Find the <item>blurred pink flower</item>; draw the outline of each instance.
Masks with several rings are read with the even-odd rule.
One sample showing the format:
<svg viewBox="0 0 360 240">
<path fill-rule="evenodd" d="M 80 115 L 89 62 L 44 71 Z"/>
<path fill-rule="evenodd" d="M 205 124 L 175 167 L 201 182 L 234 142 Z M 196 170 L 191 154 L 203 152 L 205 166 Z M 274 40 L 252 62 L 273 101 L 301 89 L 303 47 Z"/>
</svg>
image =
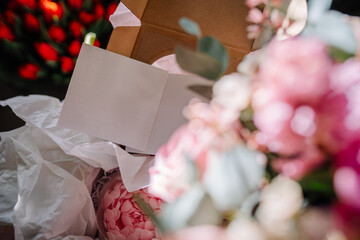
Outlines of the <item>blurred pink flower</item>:
<svg viewBox="0 0 360 240">
<path fill-rule="evenodd" d="M 254 23 L 259 24 L 263 22 L 264 18 L 263 14 L 260 10 L 256 8 L 252 8 L 248 13 L 248 15 L 246 19 L 248 21 L 252 23 Z"/>
<path fill-rule="evenodd" d="M 360 61 L 357 59 L 351 59 L 334 67 L 330 74 L 330 84 L 333 93 L 331 97 L 331 106 L 328 106 L 325 115 L 331 115 L 334 119 L 331 126 L 332 137 L 337 145 L 342 148 L 359 138 L 360 132 L 360 107 L 359 109 L 360 101 Z M 331 111 L 327 110 L 331 107 Z"/>
<path fill-rule="evenodd" d="M 279 172 L 288 177 L 295 179 L 300 179 L 305 176 L 309 172 L 310 172 L 323 164 L 325 160 L 325 156 L 321 151 L 314 147 L 312 148 L 308 148 L 296 156 L 287 159 L 281 158 L 274 159 L 271 163 L 273 169 Z"/>
<path fill-rule="evenodd" d="M 226 238 L 224 230 L 216 226 L 212 225 L 199 225 L 197 226 L 185 228 L 171 234 L 166 235 L 161 239 L 166 240 L 218 240 L 225 240 Z"/>
<path fill-rule="evenodd" d="M 340 151 L 336 156 L 335 161 L 335 165 L 336 169 L 334 177 L 334 187 L 337 194 L 341 202 L 347 204 L 360 210 L 360 162 L 360 135 L 358 140 L 351 144 L 346 148 Z"/>
<path fill-rule="evenodd" d="M 201 178 L 206 169 L 210 154 L 217 154 L 238 144 L 240 140 L 238 133 L 240 129 L 238 118 L 238 114 L 231 111 L 227 111 L 215 104 L 209 104 L 192 101 L 185 112 L 190 121 L 185 125 L 176 131 L 170 139 L 169 142 L 161 147 L 156 154 L 154 166 L 149 170 L 150 174 L 150 184 L 149 191 L 155 196 L 159 197 L 165 201 L 172 202 L 190 187 L 190 179 L 192 178 L 187 171 L 187 160 L 194 161 L 198 169 Z"/>
<path fill-rule="evenodd" d="M 322 42 L 318 40 L 309 38 L 293 38 L 282 41 L 273 40 L 269 45 L 267 51 L 267 58 L 260 67 L 258 76 L 264 88 L 270 87 L 274 86 L 278 98 L 284 100 L 292 105 L 311 103 L 316 103 L 329 89 L 329 83 L 328 74 L 333 64 L 327 52 L 327 46 Z"/>
<path fill-rule="evenodd" d="M 118 239 L 150 240 L 156 238 L 155 227 L 151 220 L 142 212 L 133 199 L 133 194 L 128 192 L 120 178 L 118 178 L 116 183 L 113 187 L 108 189 L 103 196 L 102 203 L 103 212 L 99 212 L 103 215 L 103 222 L 106 233 L 106 237 L 111 240 Z M 162 202 L 161 200 L 148 194 L 146 189 L 142 189 L 138 193 L 141 198 L 152 208 L 155 214 L 159 213 Z"/>
<path fill-rule="evenodd" d="M 273 167 L 277 170 L 288 176 L 298 179 L 302 177 L 308 172 L 319 166 L 323 163 L 325 156 L 317 147 L 321 139 L 326 139 L 329 129 L 324 129 L 324 125 L 332 126 L 333 122 L 324 124 L 320 120 L 331 121 L 328 115 L 334 113 L 320 114 L 328 105 L 324 102 L 331 96 L 329 73 L 334 65 L 327 52 L 326 45 L 318 40 L 306 38 L 294 38 L 281 41 L 274 40 L 270 43 L 267 50 L 267 57 L 260 66 L 254 93 L 252 97 L 252 104 L 254 111 L 254 121 L 259 130 L 256 138 L 259 143 L 268 147 L 270 151 L 284 155 L 273 162 Z"/>
</svg>

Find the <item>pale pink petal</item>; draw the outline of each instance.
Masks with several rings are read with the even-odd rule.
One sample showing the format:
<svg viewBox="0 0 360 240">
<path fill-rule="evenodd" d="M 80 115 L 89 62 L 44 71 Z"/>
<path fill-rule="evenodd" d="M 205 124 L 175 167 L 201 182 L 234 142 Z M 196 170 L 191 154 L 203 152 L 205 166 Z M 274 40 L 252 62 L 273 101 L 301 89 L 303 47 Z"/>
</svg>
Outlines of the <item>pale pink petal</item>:
<svg viewBox="0 0 360 240">
<path fill-rule="evenodd" d="M 129 212 L 132 207 L 133 209 L 133 207 L 130 201 L 129 200 L 125 200 L 121 207 L 120 211 L 123 213 L 128 212 Z"/>
</svg>

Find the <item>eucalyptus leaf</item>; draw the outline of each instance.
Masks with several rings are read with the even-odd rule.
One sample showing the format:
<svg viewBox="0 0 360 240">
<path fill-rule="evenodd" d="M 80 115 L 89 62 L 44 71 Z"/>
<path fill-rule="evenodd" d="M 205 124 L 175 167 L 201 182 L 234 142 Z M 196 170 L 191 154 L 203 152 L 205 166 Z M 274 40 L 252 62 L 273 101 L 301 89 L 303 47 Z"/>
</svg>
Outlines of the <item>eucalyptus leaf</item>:
<svg viewBox="0 0 360 240">
<path fill-rule="evenodd" d="M 340 49 L 344 52 L 350 55 L 355 55 L 357 50 L 357 42 L 351 27 L 346 21 L 343 14 L 339 12 L 332 10 L 328 10 L 331 4 L 331 0 L 324 0 L 320 1 L 316 0 L 311 0 L 313 1 L 309 1 L 308 8 L 309 6 L 307 23 L 302 33 L 303 36 L 316 37 L 322 40 L 331 46 Z"/>
<path fill-rule="evenodd" d="M 201 52 L 194 52 L 190 50 L 183 47 L 178 47 L 175 49 L 176 59 L 181 68 L 186 71 L 199 75 L 203 77 L 211 80 L 215 80 L 219 78 L 222 72 L 222 68 L 221 63 L 212 57 Z"/>
<path fill-rule="evenodd" d="M 204 183 L 206 188 L 213 200 L 217 208 L 221 210 L 230 210 L 241 207 L 241 205 L 246 198 L 258 190 L 259 185 L 262 179 L 264 178 L 266 157 L 261 153 L 247 148 L 247 147 L 241 145 L 224 153 L 222 153 L 216 157 L 210 159 L 207 171 L 205 172 L 204 179 Z"/>
<path fill-rule="evenodd" d="M 183 29 L 185 31 L 189 34 L 196 36 L 198 38 L 202 37 L 201 36 L 201 31 L 199 25 L 197 23 L 190 19 L 184 17 L 179 20 L 179 24 Z"/>
<path fill-rule="evenodd" d="M 159 219 L 153 212 L 153 211 L 149 205 L 141 198 L 139 194 L 134 194 L 134 199 L 137 204 L 146 214 L 157 226 L 160 230 L 160 231 L 164 232 L 165 230 L 165 229 L 161 223 Z"/>
<path fill-rule="evenodd" d="M 192 185 L 192 188 L 180 197 L 173 203 L 168 203 L 163 209 L 160 216 L 161 218 L 161 224 L 166 231 L 175 231 L 179 229 L 191 226 L 206 224 L 218 224 L 221 222 L 221 218 L 220 214 L 215 207 L 211 200 L 209 196 L 204 192 L 199 183 Z"/>
<path fill-rule="evenodd" d="M 229 56 L 227 51 L 224 45 L 216 39 L 212 37 L 208 36 L 206 36 L 198 41 L 198 46 L 197 50 L 206 54 L 212 57 L 221 63 L 221 74 L 223 74 L 226 70 L 228 66 L 229 62 Z"/>
</svg>

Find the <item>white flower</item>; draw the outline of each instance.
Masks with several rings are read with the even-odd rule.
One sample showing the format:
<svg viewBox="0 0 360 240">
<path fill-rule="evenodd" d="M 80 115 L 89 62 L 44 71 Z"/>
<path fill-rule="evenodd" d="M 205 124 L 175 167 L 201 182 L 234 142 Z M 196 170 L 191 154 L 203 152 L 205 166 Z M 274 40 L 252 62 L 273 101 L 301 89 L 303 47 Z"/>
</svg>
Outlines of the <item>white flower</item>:
<svg viewBox="0 0 360 240">
<path fill-rule="evenodd" d="M 231 73 L 233 74 L 223 76 L 220 80 L 215 83 L 213 87 L 213 95 L 214 93 L 213 101 L 219 104 L 225 108 L 234 111 L 239 112 L 247 107 L 250 101 L 251 85 L 250 79 L 246 76 L 238 73 Z"/>
<path fill-rule="evenodd" d="M 283 237 L 289 234 L 293 231 L 294 224 L 292 219 L 301 209 L 303 201 L 303 197 L 301 188 L 299 184 L 295 181 L 291 179 L 281 175 L 280 175 L 274 179 L 261 193 L 261 199 L 259 207 L 256 213 L 257 218 L 263 227 L 271 234 L 278 237 Z"/>
<path fill-rule="evenodd" d="M 246 217 L 239 217 L 241 218 L 237 219 L 231 223 L 227 229 L 227 239 L 230 240 L 240 240 L 244 239 L 245 240 L 249 239 L 254 240 L 263 240 L 267 239 L 262 229 L 256 221 Z"/>
</svg>

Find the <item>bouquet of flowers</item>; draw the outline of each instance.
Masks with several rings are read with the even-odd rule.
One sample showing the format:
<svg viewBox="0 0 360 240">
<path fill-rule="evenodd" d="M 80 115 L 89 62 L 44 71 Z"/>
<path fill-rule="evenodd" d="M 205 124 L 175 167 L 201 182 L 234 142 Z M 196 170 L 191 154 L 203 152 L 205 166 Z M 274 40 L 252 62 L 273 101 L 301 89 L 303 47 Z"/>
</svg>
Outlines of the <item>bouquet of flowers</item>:
<svg viewBox="0 0 360 240">
<path fill-rule="evenodd" d="M 198 46 L 195 52 L 182 48 L 176 50 L 178 64 L 188 71 L 216 80 L 212 90 L 212 98 L 208 104 L 193 100 L 183 112 L 190 121 L 174 133 L 169 142 L 160 148 L 155 157 L 155 165 L 149 170 L 151 175 L 149 192 L 166 201 L 160 214 L 151 216 L 167 239 L 360 239 L 360 128 L 359 93 L 360 89 L 359 30 L 359 19 L 330 10 L 331 1 L 309 1 L 306 25 L 300 35 L 281 40 L 276 36 L 281 28 L 283 32 L 293 23 L 291 18 L 284 22 L 289 1 L 261 0 L 246 0 L 250 10 L 248 18 L 253 24 L 249 27 L 250 37 L 265 36 L 262 48 L 248 55 L 238 66 L 238 72 L 222 76 L 227 63 L 227 52 L 220 42 L 210 37 L 202 37 L 199 26 L 187 18 L 179 21 L 184 30 L 199 38 Z M 190 65 L 185 60 L 193 57 L 194 62 Z"/>
<path fill-rule="evenodd" d="M 118 0 L 107 0 L 103 1 L 93 0 L 12 0 L 0 3 L 4 6 L 0 13 L 0 47 L 2 54 L 0 58 L 0 81 L 18 88 L 33 89 L 42 85 L 51 86 L 62 86 L 66 87 L 70 80 L 71 75 L 85 35 L 89 32 L 94 32 L 98 36 L 93 45 L 97 46 L 105 47 L 107 43 L 112 30 L 111 24 L 108 20 L 109 16 L 114 12 L 118 4 Z"/>
</svg>

